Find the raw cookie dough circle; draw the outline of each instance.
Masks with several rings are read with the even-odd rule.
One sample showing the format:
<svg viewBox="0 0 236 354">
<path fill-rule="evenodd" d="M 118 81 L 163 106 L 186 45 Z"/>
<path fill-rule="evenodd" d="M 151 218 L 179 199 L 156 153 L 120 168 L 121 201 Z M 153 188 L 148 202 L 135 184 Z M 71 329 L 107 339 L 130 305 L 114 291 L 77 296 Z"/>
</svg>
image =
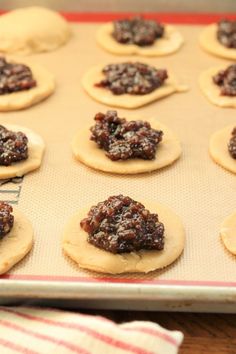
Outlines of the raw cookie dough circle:
<svg viewBox="0 0 236 354">
<path fill-rule="evenodd" d="M 226 169 L 236 174 L 236 159 L 232 158 L 228 151 L 228 144 L 231 137 L 231 133 L 235 125 L 230 125 L 216 132 L 211 136 L 209 146 L 209 151 L 211 156 L 214 161 Z"/>
<path fill-rule="evenodd" d="M 0 241 L 0 274 L 5 273 L 17 263 L 31 250 L 33 243 L 33 229 L 30 223 L 23 213 L 18 210 L 14 208 L 13 212 L 14 218 L 14 224 L 10 232 L 6 235 Z"/>
<path fill-rule="evenodd" d="M 29 54 L 54 50 L 68 41 L 71 34 L 71 31 L 69 26 L 65 19 L 60 15 L 52 10 L 41 7 L 28 7 L 15 10 L 1 16 L 0 19 L 0 52 L 7 53 L 14 53 L 26 55 Z"/>
<path fill-rule="evenodd" d="M 228 251 L 235 255 L 236 255 L 236 212 L 234 212 L 234 213 L 227 217 L 223 222 L 220 229 L 220 235 L 224 244 Z"/>
<path fill-rule="evenodd" d="M 69 221 L 64 231 L 63 240 L 63 251 L 78 264 L 82 268 L 91 270 L 103 273 L 118 274 L 130 272 L 145 273 L 158 269 L 163 268 L 175 261 L 179 257 L 183 250 L 185 241 L 185 232 L 181 221 L 177 215 L 170 209 L 158 203 L 144 203 L 145 207 L 153 213 L 158 213 L 159 219 L 164 225 L 165 229 L 165 241 L 164 250 L 160 251 L 153 250 L 144 250 L 137 252 L 118 254 L 113 254 L 98 248 L 87 242 L 87 234 L 80 226 L 80 221 L 86 216 L 88 209 L 84 209 L 75 214 Z"/>
<path fill-rule="evenodd" d="M 165 29 L 164 36 L 156 40 L 152 45 L 143 47 L 133 44 L 122 44 L 118 42 L 114 39 L 112 35 L 113 29 L 113 23 L 109 21 L 109 23 L 102 25 L 97 32 L 96 37 L 98 44 L 104 49 L 114 54 L 121 55 L 130 55 L 135 54 L 145 56 L 162 56 L 174 53 L 181 47 L 184 42 L 182 35 L 177 31 L 175 27 L 169 25 L 165 25 Z"/>
<path fill-rule="evenodd" d="M 217 24 L 212 24 L 208 26 L 201 32 L 201 33 L 199 37 L 199 42 L 201 47 L 207 52 L 216 56 L 228 59 L 235 60 L 236 58 L 236 49 L 234 48 L 228 48 L 222 45 L 217 39 Z"/>
<path fill-rule="evenodd" d="M 9 166 L 0 166 L 0 179 L 5 179 L 15 177 L 20 177 L 31 171 L 32 171 L 40 167 L 42 161 L 43 155 L 45 149 L 45 145 L 43 139 L 38 135 L 31 130 L 27 128 L 21 126 L 10 124 L 0 123 L 4 126 L 9 130 L 16 131 L 20 131 L 27 135 L 28 139 L 28 159 L 24 160 L 14 163 Z"/>
<path fill-rule="evenodd" d="M 27 60 L 20 58 L 13 58 L 9 57 L 11 58 L 7 58 L 7 61 L 19 63 L 27 65 L 31 69 L 33 77 L 36 81 L 37 85 L 29 90 L 24 90 L 7 94 L 0 95 L 0 111 L 10 111 L 23 109 L 31 106 L 43 100 L 49 96 L 54 92 L 55 88 L 55 80 L 53 75 L 49 72 L 42 66 Z"/>
<path fill-rule="evenodd" d="M 140 107 L 159 99 L 174 93 L 175 92 L 179 92 L 186 91 L 187 89 L 186 85 L 180 85 L 174 76 L 173 76 L 168 73 L 169 77 L 162 86 L 155 90 L 150 93 L 143 95 L 129 95 L 131 94 L 114 95 L 109 89 L 96 87 L 95 88 L 94 84 L 104 79 L 104 74 L 101 72 L 105 65 L 100 65 L 91 68 L 82 78 L 82 84 L 86 92 L 94 99 L 109 106 L 127 108 L 131 109 Z"/>
<path fill-rule="evenodd" d="M 211 103 L 221 107 L 229 107 L 236 108 L 236 96 L 224 96 L 220 94 L 220 87 L 216 84 L 213 81 L 212 77 L 217 74 L 220 70 L 225 70 L 227 67 L 224 65 L 219 66 L 213 67 L 201 73 L 200 77 L 199 78 L 199 85 L 203 93 Z"/>
<path fill-rule="evenodd" d="M 88 127 L 80 130 L 72 141 L 72 150 L 75 157 L 84 164 L 92 168 L 106 172 L 121 174 L 134 174 L 152 171 L 171 164 L 181 156 L 181 147 L 180 143 L 173 133 L 167 128 L 165 126 L 154 120 L 146 120 L 144 121 L 149 121 L 153 129 L 162 130 L 164 133 L 162 141 L 158 144 L 156 156 L 156 159 L 152 160 L 145 160 L 136 158 L 123 161 L 111 161 L 105 154 L 105 150 L 99 148 L 96 143 L 90 140 L 91 133 Z M 133 118 L 133 120 L 137 120 L 137 118 Z M 126 120 L 131 120 L 131 116 L 130 118 Z"/>
</svg>

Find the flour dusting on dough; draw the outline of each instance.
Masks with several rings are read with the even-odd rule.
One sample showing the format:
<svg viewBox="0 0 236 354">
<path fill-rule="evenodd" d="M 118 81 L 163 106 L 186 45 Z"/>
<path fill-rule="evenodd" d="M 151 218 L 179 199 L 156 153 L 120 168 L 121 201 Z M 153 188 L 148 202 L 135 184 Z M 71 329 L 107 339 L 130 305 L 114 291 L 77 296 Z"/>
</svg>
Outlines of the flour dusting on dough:
<svg viewBox="0 0 236 354">
<path fill-rule="evenodd" d="M 199 42 L 201 47 L 207 52 L 213 55 L 227 59 L 236 60 L 236 49 L 234 48 L 228 48 L 224 46 L 218 41 L 217 36 L 217 24 L 212 24 L 210 25 L 205 27 L 203 31 L 201 33 L 199 37 Z"/>
<path fill-rule="evenodd" d="M 96 37 L 98 44 L 104 49 L 114 54 L 119 55 L 138 55 L 150 57 L 155 56 L 163 56 L 171 54 L 175 52 L 183 45 L 184 41 L 182 36 L 174 26 L 165 25 L 165 29 L 164 36 L 156 40 L 153 45 L 143 47 L 133 44 L 122 44 L 118 42 L 114 39 L 112 35 L 113 29 L 113 23 L 111 22 L 106 24 L 101 25 L 97 32 Z"/>
<path fill-rule="evenodd" d="M 36 81 L 36 86 L 28 90 L 24 90 L 7 94 L 0 95 L 0 111 L 11 111 L 23 109 L 31 106 L 45 99 L 53 93 L 55 89 L 55 80 L 54 76 L 46 69 L 42 66 L 31 61 L 17 57 L 7 57 L 8 62 L 12 62 L 21 63 L 27 65 L 31 69 L 33 77 Z"/>
<path fill-rule="evenodd" d="M 221 95 L 220 92 L 220 87 L 216 84 L 213 81 L 212 77 L 222 70 L 225 70 L 227 66 L 225 65 L 219 65 L 221 66 L 217 66 L 207 69 L 206 71 L 202 72 L 199 78 L 199 85 L 201 90 L 210 102 L 218 106 L 227 108 L 228 107 L 236 108 L 236 96 L 229 96 Z"/>
<path fill-rule="evenodd" d="M 143 95 L 131 95 L 129 94 L 115 95 L 107 89 L 94 86 L 94 84 L 101 81 L 104 77 L 102 71 L 105 65 L 100 65 L 91 68 L 87 73 L 85 73 L 82 79 L 82 84 L 86 92 L 94 99 L 109 106 L 125 108 L 132 109 L 140 107 L 157 100 L 163 98 L 176 92 L 183 92 L 188 90 L 187 86 L 179 83 L 175 76 L 168 71 L 168 77 L 163 85 L 150 93 Z"/>
<path fill-rule="evenodd" d="M 89 126 L 78 131 L 72 142 L 72 150 L 75 157 L 84 164 L 92 168 L 106 172 L 121 174 L 134 174 L 148 172 L 170 165 L 180 157 L 182 151 L 180 143 L 178 139 L 167 127 L 153 119 L 149 120 L 135 117 L 126 117 L 127 120 L 136 120 L 138 119 L 148 121 L 153 129 L 162 130 L 164 134 L 162 140 L 157 147 L 156 158 L 153 160 L 145 160 L 136 158 L 123 161 L 111 161 L 105 154 L 105 150 L 99 149 L 96 143 L 90 140 L 90 134 Z"/>
<path fill-rule="evenodd" d="M 5 179 L 15 177 L 20 177 L 31 171 L 32 171 L 40 167 L 42 160 L 45 148 L 45 144 L 42 138 L 37 134 L 31 130 L 27 128 L 21 126 L 0 122 L 0 124 L 4 126 L 8 129 L 14 131 L 20 131 L 24 133 L 28 138 L 28 159 L 20 161 L 8 166 L 0 166 L 0 179 Z"/>
<path fill-rule="evenodd" d="M 122 254 L 113 254 L 96 247 L 87 242 L 87 233 L 80 227 L 79 223 L 86 215 L 89 209 L 90 208 L 84 209 L 75 214 L 69 221 L 65 228 L 63 236 L 63 249 L 66 254 L 77 263 L 80 267 L 98 272 L 114 274 L 131 273 L 147 273 L 154 270 L 163 268 L 174 262 L 179 257 L 183 250 L 185 242 L 185 232 L 180 218 L 169 208 L 158 203 L 146 203 L 142 203 L 150 211 L 158 214 L 160 221 L 165 225 L 165 243 L 164 250 L 160 251 L 152 250 L 151 251 L 145 250 Z"/>
</svg>

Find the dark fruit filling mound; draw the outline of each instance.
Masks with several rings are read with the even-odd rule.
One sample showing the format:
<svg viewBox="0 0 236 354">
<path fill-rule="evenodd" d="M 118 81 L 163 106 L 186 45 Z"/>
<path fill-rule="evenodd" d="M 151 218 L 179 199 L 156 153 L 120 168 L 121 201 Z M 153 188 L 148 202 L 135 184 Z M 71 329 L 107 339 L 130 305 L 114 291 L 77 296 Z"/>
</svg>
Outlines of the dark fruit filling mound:
<svg viewBox="0 0 236 354">
<path fill-rule="evenodd" d="M 14 221 L 14 217 L 11 213 L 13 212 L 13 210 L 12 206 L 5 202 L 0 201 L 0 239 L 1 239 L 8 233 L 9 233 L 13 226 Z"/>
<path fill-rule="evenodd" d="M 164 31 L 164 27 L 159 23 L 155 21 L 151 20 L 146 20 L 141 17 L 134 17 L 136 18 L 113 21 L 114 29 L 113 36 L 117 42 L 124 44 L 135 44 L 139 46 L 147 46 L 151 45 L 159 38 L 163 37 Z"/>
<path fill-rule="evenodd" d="M 88 233 L 88 242 L 99 248 L 100 248 L 115 254 L 117 253 L 132 252 L 143 250 L 163 250 L 164 246 L 164 225 L 158 221 L 158 215 L 150 213 L 141 203 L 135 201 L 127 196 L 120 195 L 118 196 L 113 196 L 91 208 L 87 217 L 80 222 L 80 225 L 83 230 Z"/>
<path fill-rule="evenodd" d="M 8 166 L 15 162 L 16 162 L 27 159 L 28 157 L 28 145 L 27 147 L 28 139 L 27 137 L 24 133 L 20 132 L 14 132 L 7 129 L 4 126 L 0 125 L 0 165 L 4 166 Z"/>
<path fill-rule="evenodd" d="M 236 20 L 229 20 L 225 19 L 218 22 L 217 37 L 218 41 L 224 46 L 228 48 L 236 48 Z"/>
<path fill-rule="evenodd" d="M 232 64 L 234 65 L 230 65 L 226 70 L 222 70 L 219 72 L 214 76 L 213 77 L 213 82 L 219 86 L 221 95 L 230 96 L 236 96 L 236 64 Z"/>
<path fill-rule="evenodd" d="M 164 69 L 156 69 L 156 68 L 142 63 L 136 62 L 135 63 L 129 62 L 124 63 L 106 65 L 102 71 L 106 78 L 100 81 L 101 82 L 95 84 L 96 87 L 107 88 L 115 95 L 129 94 L 134 95 L 144 95 L 150 93 L 156 89 L 163 85 L 164 81 L 168 78 L 167 71 Z"/>
<path fill-rule="evenodd" d="M 126 160 L 132 158 L 140 158 L 146 160 L 150 160 L 155 159 L 157 147 L 162 140 L 163 132 L 158 130 L 152 129 L 148 122 L 140 121 L 128 121 L 124 118 L 119 118 L 116 111 L 107 111 L 106 115 L 102 113 L 97 113 L 95 117 L 95 125 L 90 128 L 92 134 L 90 138 L 91 140 L 96 142 L 99 147 L 107 152 L 105 155 L 114 161 L 119 160 Z"/>
<path fill-rule="evenodd" d="M 11 93 L 30 89 L 36 86 L 36 82 L 32 75 L 31 69 L 27 66 L 23 64 L 11 63 L 7 62 L 4 57 L 0 57 L 0 95 L 8 94 Z"/>
<path fill-rule="evenodd" d="M 236 127 L 235 127 L 232 132 L 232 136 L 229 141 L 228 146 L 228 150 L 232 158 L 236 159 Z"/>
</svg>

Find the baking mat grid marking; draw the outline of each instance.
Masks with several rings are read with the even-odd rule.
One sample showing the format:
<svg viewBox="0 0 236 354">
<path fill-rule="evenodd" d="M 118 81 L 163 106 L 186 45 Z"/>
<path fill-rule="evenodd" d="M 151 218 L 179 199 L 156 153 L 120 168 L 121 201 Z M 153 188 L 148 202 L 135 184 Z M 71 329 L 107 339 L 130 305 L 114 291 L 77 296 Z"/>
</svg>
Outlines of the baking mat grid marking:
<svg viewBox="0 0 236 354">
<path fill-rule="evenodd" d="M 17 177 L 15 178 L 8 179 L 2 180 L 0 180 L 0 200 L 8 203 L 11 204 L 17 205 L 19 202 L 20 197 L 22 188 L 23 181 L 24 177 Z"/>
</svg>

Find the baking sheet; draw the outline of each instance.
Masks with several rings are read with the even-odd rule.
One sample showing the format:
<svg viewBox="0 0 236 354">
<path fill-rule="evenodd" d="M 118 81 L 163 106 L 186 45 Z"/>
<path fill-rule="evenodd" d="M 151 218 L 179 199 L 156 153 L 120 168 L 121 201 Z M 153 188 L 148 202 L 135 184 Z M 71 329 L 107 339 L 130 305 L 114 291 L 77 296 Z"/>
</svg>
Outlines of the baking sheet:
<svg viewBox="0 0 236 354">
<path fill-rule="evenodd" d="M 67 286 L 76 286 L 81 292 L 87 283 L 92 283 L 91 292 L 97 281 L 101 285 L 106 284 L 108 294 L 115 282 L 124 286 L 120 292 L 130 299 L 135 293 L 130 293 L 128 284 L 132 284 L 137 291 L 145 291 L 145 284 L 151 285 L 153 297 L 160 291 L 160 287 L 168 285 L 168 293 L 173 297 L 178 285 L 201 294 L 201 287 L 214 286 L 216 292 L 223 287 L 225 296 L 220 301 L 226 300 L 229 293 L 233 302 L 236 297 L 236 278 L 235 274 L 236 258 L 225 250 L 219 238 L 219 227 L 224 218 L 235 210 L 235 201 L 236 191 L 235 176 L 214 163 L 208 155 L 208 137 L 215 131 L 235 121 L 235 110 L 216 107 L 209 103 L 201 93 L 197 82 L 199 74 L 210 66 L 223 63 L 230 64 L 226 60 L 215 58 L 203 52 L 199 47 L 197 39 L 202 26 L 178 26 L 186 41 L 184 47 L 177 53 L 168 57 L 144 59 L 142 60 L 157 67 L 169 69 L 176 73 L 183 83 L 189 84 L 189 92 L 174 95 L 127 113 L 145 118 L 153 117 L 171 128 L 179 137 L 182 143 L 183 155 L 174 165 L 153 173 L 131 176 L 120 176 L 99 172 L 86 167 L 74 159 L 71 152 L 70 143 L 75 132 L 81 127 L 92 124 L 95 113 L 104 112 L 109 108 L 91 99 L 82 89 L 81 80 L 82 74 L 93 65 L 102 63 L 106 64 L 122 60 L 100 49 L 95 42 L 95 33 L 99 25 L 90 23 L 73 24 L 74 35 L 69 43 L 55 52 L 33 55 L 31 59 L 43 64 L 56 75 L 57 87 L 55 94 L 42 103 L 23 111 L 0 114 L 0 123 L 14 123 L 31 128 L 43 136 L 46 143 L 46 152 L 41 169 L 29 174 L 18 184 L 6 184 L 0 187 L 0 199 L 13 200 L 32 222 L 35 232 L 35 244 L 31 253 L 0 280 L 0 296 L 18 291 L 19 295 L 29 296 L 34 294 L 39 281 L 46 281 L 52 296 L 56 294 L 54 284 L 63 282 L 65 298 Z M 172 265 L 165 269 L 145 275 L 137 274 L 128 274 L 121 276 L 106 276 L 79 269 L 76 264 L 61 253 L 61 238 L 64 226 L 70 216 L 80 208 L 86 205 L 90 206 L 120 192 L 139 201 L 147 200 L 160 202 L 170 207 L 182 218 L 186 231 L 186 245 L 183 255 Z M 119 115 L 124 118 L 128 111 L 119 109 Z M 127 57 L 123 60 L 137 60 L 137 57 Z M 63 296 L 63 287 L 60 293 L 59 298 Z"/>
</svg>

